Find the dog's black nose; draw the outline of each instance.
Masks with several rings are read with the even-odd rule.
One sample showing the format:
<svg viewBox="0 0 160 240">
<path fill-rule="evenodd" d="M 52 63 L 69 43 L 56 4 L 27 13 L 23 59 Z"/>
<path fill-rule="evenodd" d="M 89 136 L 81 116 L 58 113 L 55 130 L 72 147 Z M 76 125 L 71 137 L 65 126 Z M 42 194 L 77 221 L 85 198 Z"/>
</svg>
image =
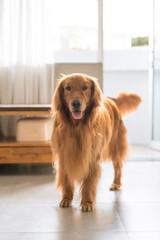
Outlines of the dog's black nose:
<svg viewBox="0 0 160 240">
<path fill-rule="evenodd" d="M 76 99 L 74 100 L 73 100 L 71 104 L 72 104 L 73 108 L 77 110 L 80 108 L 81 104 L 82 104 L 80 100 Z"/>
</svg>

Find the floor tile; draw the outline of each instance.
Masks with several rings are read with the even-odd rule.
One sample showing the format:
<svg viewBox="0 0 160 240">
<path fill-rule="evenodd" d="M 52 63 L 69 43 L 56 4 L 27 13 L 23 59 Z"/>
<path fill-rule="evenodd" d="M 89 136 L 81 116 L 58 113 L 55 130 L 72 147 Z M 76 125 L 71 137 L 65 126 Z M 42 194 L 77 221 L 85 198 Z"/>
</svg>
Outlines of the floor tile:
<svg viewBox="0 0 160 240">
<path fill-rule="evenodd" d="M 53 176 L 18 176 L 17 179 L 14 189 L 10 195 L 10 197 L 7 202 L 10 203 L 17 203 L 17 201 L 21 203 L 30 202 L 38 203 L 43 202 L 41 203 L 59 201 L 60 196 L 60 192 L 56 190 L 56 184 L 55 177 Z"/>
<path fill-rule="evenodd" d="M 70 232 L 64 233 L 65 232 L 53 233 L 0 233 L 0 239 L 7 240 L 49 240 L 90 240 L 88 239 L 97 240 L 107 240 L 105 239 L 114 240 L 127 240 L 128 238 L 126 233 L 124 232 L 91 232 L 87 231 L 89 232 L 74 232 L 68 233 Z"/>
<path fill-rule="evenodd" d="M 80 211 L 79 205 L 74 204 L 73 207 L 66 209 L 60 208 L 55 204 L 16 204 L 7 204 L 3 212 L 0 217 L 0 232 L 73 232 L 104 231 L 125 231 L 122 223 L 117 212 L 112 203 L 107 203 L 105 204 L 97 204 L 95 211 L 88 213 L 84 213 Z"/>
<path fill-rule="evenodd" d="M 16 176 L 0 176 L 0 204 L 1 204 L 7 201 L 10 197 L 10 196 L 14 191 L 16 184 L 17 180 Z"/>
<path fill-rule="evenodd" d="M 156 150 L 146 146 L 141 145 L 131 144 L 130 146 L 129 157 L 134 159 L 138 159 L 137 160 L 142 158 L 147 160 L 148 159 L 154 158 L 155 159 L 160 159 L 160 151 Z"/>
<path fill-rule="evenodd" d="M 158 232 L 151 232 L 145 231 L 147 232 L 127 232 L 127 237 L 128 235 L 129 240 L 159 240 L 160 238 L 160 231 Z"/>
<path fill-rule="evenodd" d="M 144 231 L 142 232 L 149 231 L 151 232 L 156 231 L 160 231 L 160 202 L 158 203 L 116 203 L 115 206 L 119 214 L 121 220 L 123 224 L 126 231 Z"/>
<path fill-rule="evenodd" d="M 16 232 L 12 233 L 0 233 L 0 239 L 5 240 L 55 240 L 55 239 L 58 240 L 58 238 L 56 239 L 57 235 L 53 233 L 19 233 Z"/>
<path fill-rule="evenodd" d="M 129 162 L 129 161 L 125 163 L 123 169 L 123 182 L 129 183 L 131 185 L 136 183 L 137 187 L 138 185 L 139 184 L 160 183 L 160 179 L 159 175 L 160 169 L 160 161 L 154 162 L 151 161 L 147 162 Z"/>
<path fill-rule="evenodd" d="M 13 170 L 7 167 L 5 173 L 0 171 L 0 239 L 5 240 L 18 240 L 23 239 L 28 240 L 48 240 L 53 239 L 60 240 L 64 239 L 85 240 L 91 239 L 100 240 L 106 239 L 113 240 L 129 239 L 134 240 L 143 240 L 147 239 L 156 240 L 160 239 L 160 193 L 159 189 L 160 179 L 160 161 L 151 162 L 151 161 L 128 161 L 124 164 L 122 181 L 123 185 L 120 191 L 110 192 L 109 188 L 112 183 L 114 175 L 113 167 L 111 162 L 102 163 L 102 171 L 97 190 L 97 200 L 95 212 L 87 213 L 81 212 L 80 207 L 79 188 L 77 185 L 72 208 L 66 209 L 59 208 L 59 203 L 61 199 L 61 192 L 57 191 L 55 177 L 51 172 L 51 168 L 43 165 L 36 169 L 36 167 L 28 166 L 26 171 L 24 165 L 18 169 L 14 165 Z"/>
<path fill-rule="evenodd" d="M 131 202 L 139 202 L 143 203 L 148 202 L 148 203 L 153 202 L 153 203 L 160 202 L 160 194 L 158 190 L 157 192 L 158 187 L 158 184 L 150 185 L 151 184 L 147 185 L 140 184 L 137 186 L 135 185 L 131 187 L 125 186 L 122 187 L 121 190 L 113 192 L 112 191 L 113 197 L 113 201 L 116 202 L 128 203 Z"/>
</svg>

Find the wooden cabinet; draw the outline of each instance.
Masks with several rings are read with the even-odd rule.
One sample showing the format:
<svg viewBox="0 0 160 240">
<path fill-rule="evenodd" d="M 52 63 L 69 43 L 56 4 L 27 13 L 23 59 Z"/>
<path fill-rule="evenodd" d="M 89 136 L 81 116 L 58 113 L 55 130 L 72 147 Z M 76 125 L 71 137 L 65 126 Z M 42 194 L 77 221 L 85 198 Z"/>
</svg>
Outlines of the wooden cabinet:
<svg viewBox="0 0 160 240">
<path fill-rule="evenodd" d="M 10 163 L 44 163 L 51 162 L 52 160 L 52 156 L 51 145 L 50 141 L 42 142 L 20 142 L 16 141 L 16 138 L 12 138 L 8 137 L 8 138 L 2 136 L 1 138 L 0 136 L 0 162 L 1 164 Z M 52 112 L 51 111 L 51 105 L 0 105 L 0 115 L 2 116 L 7 115 L 22 116 L 26 115 L 33 116 L 40 115 L 51 116 Z"/>
</svg>

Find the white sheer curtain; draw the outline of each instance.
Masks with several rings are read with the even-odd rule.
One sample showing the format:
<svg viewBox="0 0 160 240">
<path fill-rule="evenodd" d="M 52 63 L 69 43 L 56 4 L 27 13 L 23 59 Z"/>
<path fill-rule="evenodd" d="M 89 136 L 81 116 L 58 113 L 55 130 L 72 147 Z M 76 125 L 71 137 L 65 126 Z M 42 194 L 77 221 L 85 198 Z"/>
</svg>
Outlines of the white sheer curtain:
<svg viewBox="0 0 160 240">
<path fill-rule="evenodd" d="M 53 57 L 54 53 L 53 48 L 54 26 L 54 8 L 55 0 L 0 0 L 0 104 L 39 104 L 51 103 L 54 85 L 54 70 Z M 9 134 L 14 135 L 15 129 L 10 123 L 11 119 L 10 119 L 4 117 L 0 119 L 1 123 L 1 130 L 5 136 Z M 12 122 L 14 122 L 12 118 Z"/>
<path fill-rule="evenodd" d="M 51 103 L 51 96 L 53 92 L 53 69 L 51 63 L 49 66 L 49 59 L 52 55 L 52 65 L 53 63 L 53 53 L 52 40 L 54 29 L 53 13 L 54 11 L 54 0 L 0 0 L 0 104 L 8 104 L 13 103 L 18 104 L 29 103 L 27 104 L 36 103 Z"/>
</svg>

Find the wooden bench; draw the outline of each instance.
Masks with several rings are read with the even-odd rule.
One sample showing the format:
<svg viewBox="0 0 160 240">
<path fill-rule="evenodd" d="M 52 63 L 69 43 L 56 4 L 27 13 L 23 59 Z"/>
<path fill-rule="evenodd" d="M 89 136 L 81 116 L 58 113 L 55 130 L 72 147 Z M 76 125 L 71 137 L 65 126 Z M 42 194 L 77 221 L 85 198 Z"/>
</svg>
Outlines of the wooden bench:
<svg viewBox="0 0 160 240">
<path fill-rule="evenodd" d="M 1 164 L 12 163 L 47 163 L 52 161 L 52 156 L 51 145 L 50 141 L 42 142 L 20 142 L 16 141 L 16 138 L 10 137 L 2 137 L 4 136 L 0 137 L 0 162 Z M 0 105 L 0 116 L 4 116 L 8 115 L 13 116 L 27 115 L 31 116 L 42 115 L 51 116 L 52 112 L 51 111 L 51 105 L 41 105 L 37 104 L 39 105 Z"/>
</svg>

